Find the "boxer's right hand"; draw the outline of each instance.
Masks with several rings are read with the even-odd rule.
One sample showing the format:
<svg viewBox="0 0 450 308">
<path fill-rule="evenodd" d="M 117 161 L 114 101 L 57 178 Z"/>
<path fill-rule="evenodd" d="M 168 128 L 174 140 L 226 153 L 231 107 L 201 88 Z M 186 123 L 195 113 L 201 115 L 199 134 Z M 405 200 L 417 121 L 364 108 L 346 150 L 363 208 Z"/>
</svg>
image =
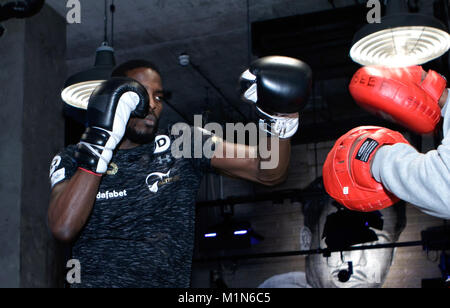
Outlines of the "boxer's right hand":
<svg viewBox="0 0 450 308">
<path fill-rule="evenodd" d="M 75 153 L 75 157 L 79 167 L 90 171 L 100 175 L 106 172 L 114 151 L 117 146 L 125 134 L 126 126 L 130 117 L 136 117 L 143 118 L 148 114 L 149 108 L 149 98 L 145 87 L 135 80 L 128 78 L 117 77 L 104 82 L 95 89 L 90 98 L 87 110 L 87 128 L 82 136 Z"/>
<path fill-rule="evenodd" d="M 299 113 L 307 104 L 312 84 L 312 70 L 307 64 L 297 59 L 293 58 L 278 56 L 268 56 L 256 60 L 251 64 L 250 68 L 241 75 L 239 81 L 242 100 L 251 103 L 255 103 L 261 129 L 269 134 L 284 139 L 292 137 L 297 131 L 299 124 Z"/>
</svg>

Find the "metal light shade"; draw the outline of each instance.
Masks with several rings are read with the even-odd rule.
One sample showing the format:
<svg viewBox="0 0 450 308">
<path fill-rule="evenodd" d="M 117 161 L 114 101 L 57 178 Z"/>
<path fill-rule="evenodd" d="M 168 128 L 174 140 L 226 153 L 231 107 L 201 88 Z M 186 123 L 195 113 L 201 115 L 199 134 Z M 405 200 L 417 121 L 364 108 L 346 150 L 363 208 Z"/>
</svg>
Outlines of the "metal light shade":
<svg viewBox="0 0 450 308">
<path fill-rule="evenodd" d="M 438 20 L 430 16 L 413 13 L 407 13 L 406 1 L 397 0 L 391 0 L 390 3 L 395 3 L 388 6 L 386 16 L 381 19 L 381 23 L 368 24 L 357 32 L 353 40 L 353 45 L 350 51 L 350 57 L 356 62 L 362 65 L 381 65 L 393 67 L 402 67 L 423 64 L 439 57 L 446 53 L 450 47 L 450 37 L 445 26 Z"/>
<path fill-rule="evenodd" d="M 95 64 L 93 68 L 78 73 L 68 78 L 61 94 L 63 101 L 69 106 L 81 109 L 87 109 L 88 102 L 91 95 L 95 88 L 102 82 L 110 78 L 111 73 L 115 65 L 114 49 L 108 46 L 102 46 L 97 49 Z"/>
</svg>

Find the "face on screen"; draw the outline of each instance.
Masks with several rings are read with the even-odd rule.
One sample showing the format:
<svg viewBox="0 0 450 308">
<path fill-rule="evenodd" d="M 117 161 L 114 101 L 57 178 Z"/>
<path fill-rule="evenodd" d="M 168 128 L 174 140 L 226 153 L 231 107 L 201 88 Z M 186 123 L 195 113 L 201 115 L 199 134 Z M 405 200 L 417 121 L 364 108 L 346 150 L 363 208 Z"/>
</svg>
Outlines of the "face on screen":
<svg viewBox="0 0 450 308">
<path fill-rule="evenodd" d="M 309 255 L 306 260 L 306 274 L 308 282 L 312 287 L 337 288 L 372 288 L 381 287 L 385 280 L 392 262 L 394 253 L 394 248 L 384 248 L 380 249 L 375 249 L 359 250 L 340 252 L 333 252 L 330 256 L 325 257 L 321 254 Z M 382 231 L 371 227 L 370 228 L 376 235 L 378 240 L 355 245 L 352 246 L 368 246 L 378 244 L 383 244 L 395 242 L 396 238 L 393 226 L 397 217 L 393 207 L 380 211 L 384 222 L 384 227 Z M 321 213 L 318 225 L 312 228 L 312 248 L 326 248 L 325 238 L 322 237 L 324 228 L 328 215 L 335 213 L 338 209 L 330 202 Z"/>
</svg>

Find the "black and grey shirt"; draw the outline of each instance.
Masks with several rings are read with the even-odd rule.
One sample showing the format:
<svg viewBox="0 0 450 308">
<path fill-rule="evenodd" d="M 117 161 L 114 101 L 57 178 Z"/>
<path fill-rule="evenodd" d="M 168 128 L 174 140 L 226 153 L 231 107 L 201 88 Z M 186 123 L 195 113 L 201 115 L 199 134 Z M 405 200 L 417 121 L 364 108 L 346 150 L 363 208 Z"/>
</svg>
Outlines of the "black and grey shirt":
<svg viewBox="0 0 450 308">
<path fill-rule="evenodd" d="M 72 286 L 79 287 L 189 287 L 194 240 L 195 199 L 204 173 L 210 169 L 210 160 L 206 158 L 174 158 L 170 149 L 175 137 L 167 135 L 158 135 L 153 143 L 144 145 L 128 150 L 118 150 L 113 157 L 107 173 L 102 178 L 96 201 L 89 219 L 72 249 L 73 259 L 79 260 L 81 265 L 81 284 Z M 55 157 L 52 163 L 50 175 L 52 186 L 71 178 L 77 170 L 77 164 L 73 157 L 75 146 L 70 146 Z"/>
</svg>

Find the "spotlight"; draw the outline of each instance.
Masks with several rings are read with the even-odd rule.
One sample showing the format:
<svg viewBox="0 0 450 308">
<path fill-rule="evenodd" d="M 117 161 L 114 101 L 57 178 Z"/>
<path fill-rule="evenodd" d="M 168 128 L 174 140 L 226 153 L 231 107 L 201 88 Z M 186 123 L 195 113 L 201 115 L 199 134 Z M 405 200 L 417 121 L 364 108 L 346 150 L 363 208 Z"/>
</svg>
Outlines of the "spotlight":
<svg viewBox="0 0 450 308">
<path fill-rule="evenodd" d="M 181 53 L 179 57 L 179 64 L 184 67 L 184 66 L 188 66 L 190 63 L 190 57 L 189 55 L 185 53 Z"/>
<path fill-rule="evenodd" d="M 233 221 L 228 218 L 221 223 L 208 228 L 206 232 L 203 235 L 200 241 L 200 249 L 204 251 L 228 249 L 243 249 L 250 248 L 252 244 L 256 244 L 264 238 L 252 230 L 251 223 L 244 221 Z"/>
<path fill-rule="evenodd" d="M 208 238 L 213 238 L 217 236 L 217 233 L 207 233 L 203 235 L 205 236 L 203 237 Z"/>
<path fill-rule="evenodd" d="M 239 231 L 234 231 L 233 235 L 234 234 L 236 236 L 242 235 L 246 235 L 248 232 L 248 230 L 237 230 Z"/>
<path fill-rule="evenodd" d="M 356 62 L 362 65 L 381 65 L 393 67 L 400 67 L 416 65 L 420 65 L 435 59 L 446 53 L 450 47 L 450 37 L 445 26 L 438 20 L 433 17 L 416 13 L 409 13 L 406 0 L 389 0 L 386 10 L 386 15 L 381 19 L 381 23 L 375 23 L 366 25 L 358 31 L 354 37 L 352 47 L 350 51 L 350 57 Z"/>
</svg>

